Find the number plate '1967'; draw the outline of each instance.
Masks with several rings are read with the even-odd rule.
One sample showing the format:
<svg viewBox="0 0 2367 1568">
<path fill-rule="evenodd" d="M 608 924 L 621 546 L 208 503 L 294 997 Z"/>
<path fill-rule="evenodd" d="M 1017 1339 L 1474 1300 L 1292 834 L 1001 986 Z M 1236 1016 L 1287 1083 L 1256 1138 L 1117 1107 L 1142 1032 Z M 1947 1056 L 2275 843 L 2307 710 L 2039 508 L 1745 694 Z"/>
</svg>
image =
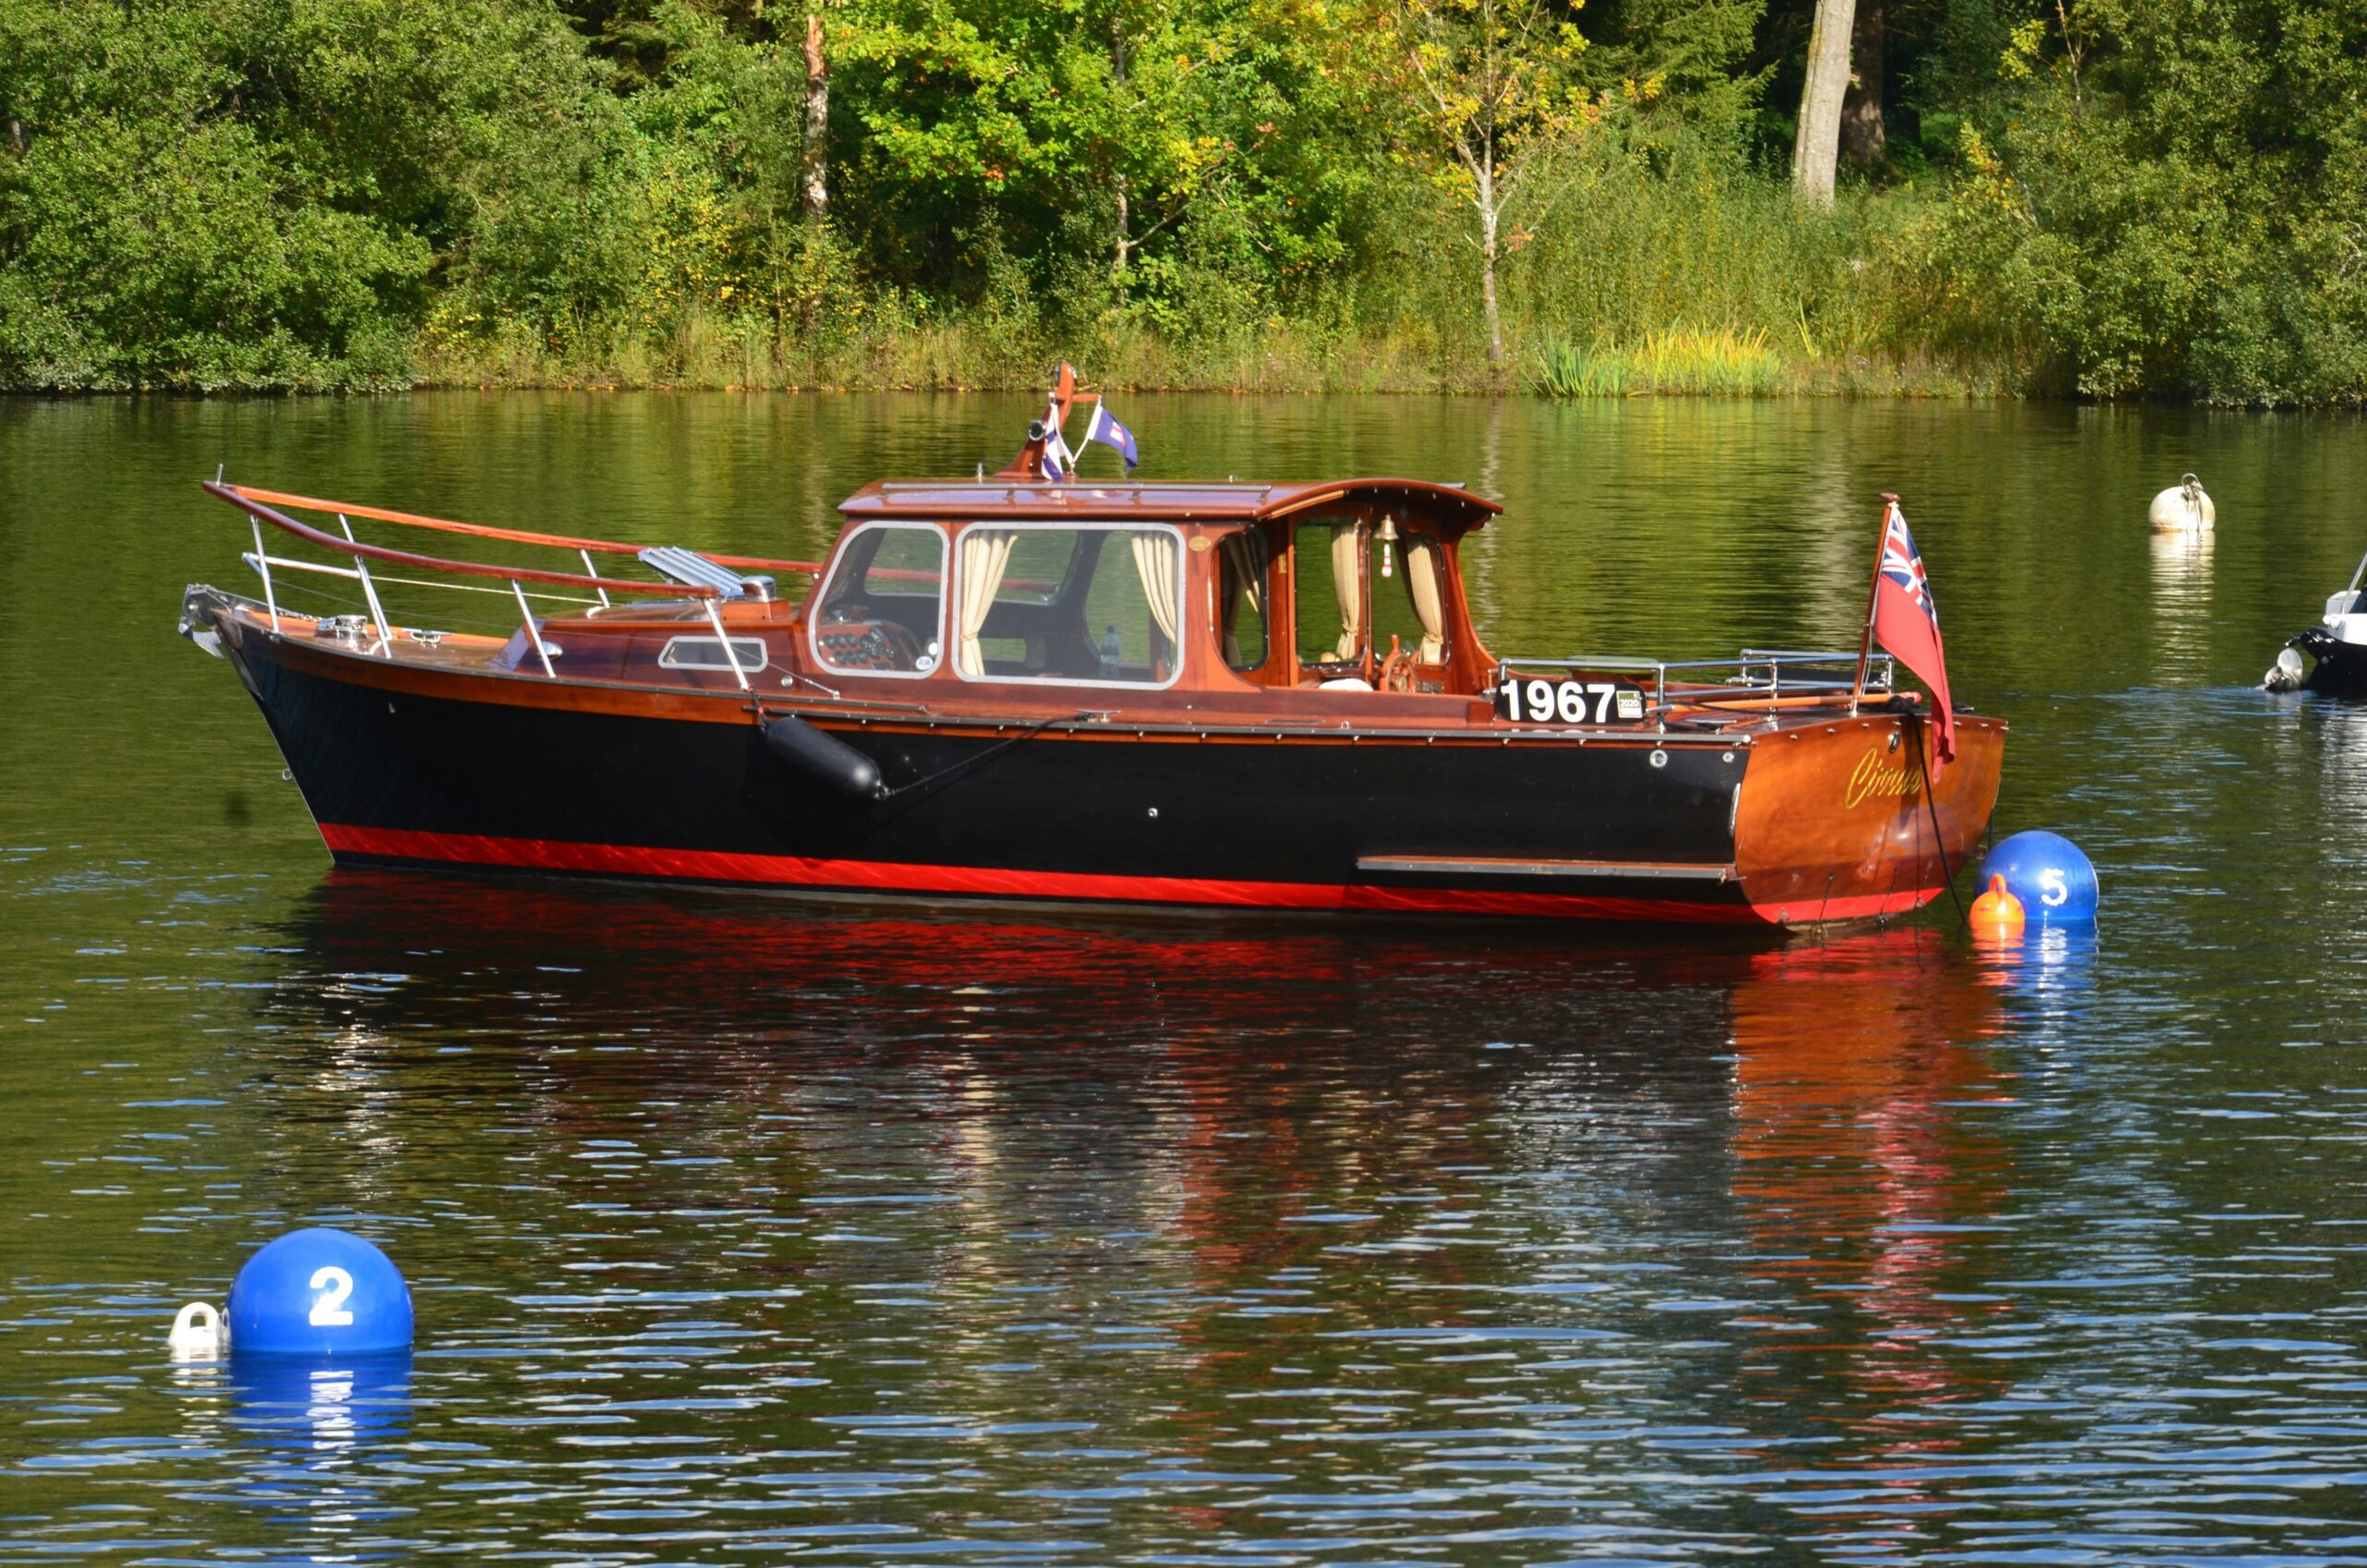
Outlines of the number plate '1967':
<svg viewBox="0 0 2367 1568">
<path fill-rule="evenodd" d="M 1622 682 L 1571 680 L 1519 679 L 1507 677 L 1501 681 L 1497 695 L 1497 712 L 1505 718 L 1515 723 L 1596 724 L 1643 719 L 1644 701 L 1640 688 Z"/>
</svg>

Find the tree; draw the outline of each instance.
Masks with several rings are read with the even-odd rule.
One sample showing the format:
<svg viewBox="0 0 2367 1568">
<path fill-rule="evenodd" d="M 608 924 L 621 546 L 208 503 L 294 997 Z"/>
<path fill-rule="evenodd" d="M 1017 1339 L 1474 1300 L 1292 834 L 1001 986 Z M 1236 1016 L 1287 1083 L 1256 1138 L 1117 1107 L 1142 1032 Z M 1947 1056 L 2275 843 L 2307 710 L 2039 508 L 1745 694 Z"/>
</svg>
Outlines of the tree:
<svg viewBox="0 0 2367 1568">
<path fill-rule="evenodd" d="M 1887 39 L 1883 0 L 1858 0 L 1852 35 L 1850 88 L 1845 101 L 1840 128 L 1840 153 L 1857 169 L 1875 169 L 1884 162 L 1887 147 L 1885 107 Z"/>
<path fill-rule="evenodd" d="M 827 144 L 828 123 L 828 73 L 824 50 L 824 31 L 821 14 L 816 10 L 806 13 L 803 48 L 805 80 L 804 112 L 800 178 L 801 208 L 809 226 L 820 227 L 828 215 Z"/>
<path fill-rule="evenodd" d="M 1848 87 L 1855 0 L 1818 0 L 1809 42 L 1793 159 L 1793 181 L 1796 197 L 1809 204 L 1828 209 L 1833 205 L 1844 100 Z"/>
<path fill-rule="evenodd" d="M 1446 154 L 1438 168 L 1442 183 L 1470 204 L 1477 226 L 1489 362 L 1501 366 L 1505 357 L 1498 283 L 1507 218 L 1527 200 L 1557 138 L 1586 113 L 1586 104 L 1569 91 L 1565 69 L 1586 43 L 1571 22 L 1557 18 L 1545 0 L 1394 0 L 1401 51 L 1416 89 L 1410 95 L 1427 142 Z"/>
</svg>

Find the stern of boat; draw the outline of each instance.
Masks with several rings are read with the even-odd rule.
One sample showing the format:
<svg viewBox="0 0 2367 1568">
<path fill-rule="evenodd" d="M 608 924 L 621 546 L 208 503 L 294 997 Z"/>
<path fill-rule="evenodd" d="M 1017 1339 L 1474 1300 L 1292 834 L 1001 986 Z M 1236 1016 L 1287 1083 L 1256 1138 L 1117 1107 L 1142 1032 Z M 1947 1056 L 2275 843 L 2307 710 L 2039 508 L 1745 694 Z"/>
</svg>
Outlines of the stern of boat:
<svg viewBox="0 0 2367 1568">
<path fill-rule="evenodd" d="M 1957 717 L 1955 761 L 1928 767 L 1932 719 L 1923 713 L 1885 711 L 1781 729 L 1759 738 L 1742 787 L 1735 817 L 1735 865 L 1745 899 L 1759 916 L 1779 925 L 1809 925 L 1905 913 L 1939 896 L 1975 854 L 1993 812 L 2000 785 L 2005 726 L 1997 719 L 1966 714 Z"/>
</svg>

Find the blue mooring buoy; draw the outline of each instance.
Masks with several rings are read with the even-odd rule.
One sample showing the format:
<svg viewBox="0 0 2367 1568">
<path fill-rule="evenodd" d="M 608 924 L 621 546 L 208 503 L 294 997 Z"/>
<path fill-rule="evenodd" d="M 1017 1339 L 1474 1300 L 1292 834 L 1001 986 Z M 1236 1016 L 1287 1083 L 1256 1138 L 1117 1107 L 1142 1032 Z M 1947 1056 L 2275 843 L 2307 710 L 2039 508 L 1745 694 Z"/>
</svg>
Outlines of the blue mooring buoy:
<svg viewBox="0 0 2367 1568">
<path fill-rule="evenodd" d="M 392 1261 L 373 1243 L 346 1231 L 312 1227 L 273 1240 L 246 1261 L 235 1278 L 224 1312 L 232 1355 L 332 1357 L 372 1354 L 408 1348 L 413 1335 L 413 1310 L 407 1284 Z"/>
<path fill-rule="evenodd" d="M 1984 860 L 1980 876 L 1985 888 L 1993 876 L 2004 876 L 2005 888 L 2022 902 L 2030 927 L 2088 925 L 2095 920 L 2099 890 L 2094 868 L 2086 855 L 2067 839 L 2051 832 L 2035 830 L 2014 834 L 1995 846 Z"/>
</svg>

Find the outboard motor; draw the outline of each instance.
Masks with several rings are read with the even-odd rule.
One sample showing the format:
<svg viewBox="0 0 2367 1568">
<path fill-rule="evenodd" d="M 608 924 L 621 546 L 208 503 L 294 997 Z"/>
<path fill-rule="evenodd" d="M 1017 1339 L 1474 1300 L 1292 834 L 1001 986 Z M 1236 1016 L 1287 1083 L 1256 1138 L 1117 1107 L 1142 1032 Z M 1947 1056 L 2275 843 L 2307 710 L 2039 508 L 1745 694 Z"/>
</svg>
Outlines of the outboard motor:
<svg viewBox="0 0 2367 1568">
<path fill-rule="evenodd" d="M 887 793 L 877 762 L 794 715 L 781 715 L 763 726 L 765 744 L 774 755 L 823 785 L 854 800 L 875 800 Z"/>
</svg>

